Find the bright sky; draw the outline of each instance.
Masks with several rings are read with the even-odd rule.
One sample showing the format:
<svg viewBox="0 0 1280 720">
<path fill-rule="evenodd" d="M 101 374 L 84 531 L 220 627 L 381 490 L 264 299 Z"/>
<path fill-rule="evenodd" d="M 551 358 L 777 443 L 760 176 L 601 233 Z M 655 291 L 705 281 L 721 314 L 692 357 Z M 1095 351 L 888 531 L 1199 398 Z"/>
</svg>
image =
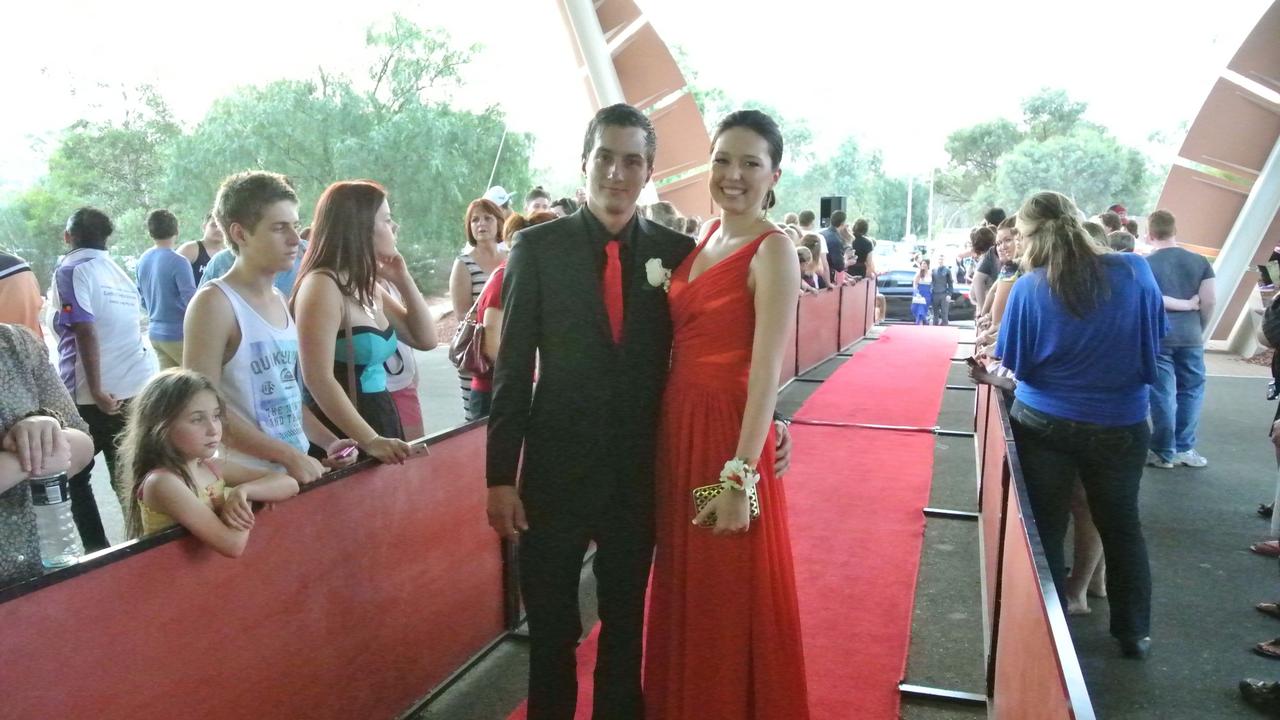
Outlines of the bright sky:
<svg viewBox="0 0 1280 720">
<path fill-rule="evenodd" d="M 864 148 L 880 148 L 892 173 L 922 173 L 946 160 L 942 141 L 954 129 L 998 116 L 1017 117 L 1019 101 L 1044 86 L 1061 87 L 1090 106 L 1087 117 L 1110 128 L 1124 141 L 1143 147 L 1152 131 L 1174 132 L 1195 115 L 1212 83 L 1271 0 L 1245 0 L 1171 4 L 1164 0 L 1078 0 L 1068 5 L 1007 0 L 853 3 L 828 0 L 638 0 L 668 44 L 683 46 L 703 85 L 724 88 L 733 99 L 758 99 L 811 122 L 820 148 L 833 148 L 845 135 L 857 135 Z M 313 76 L 317 66 L 359 77 L 368 63 L 364 48 L 364 28 L 399 11 L 420 23 L 446 27 L 459 45 L 480 42 L 486 47 L 465 73 L 467 87 L 454 97 L 466 107 L 502 103 L 514 129 L 536 133 L 536 163 L 561 178 L 573 172 L 590 109 L 573 68 L 573 55 L 554 0 L 363 0 L 334 11 L 303 0 L 228 0 L 199 6 L 162 0 L 6 2 L 0 10 L 0 26 L 9 29 L 0 52 L 10 110 L 0 115 L 0 190 L 23 186 L 43 172 L 43 140 L 78 118 L 120 114 L 119 89 L 148 81 L 159 87 L 183 123 L 196 124 L 213 100 L 239 85 Z"/>
</svg>

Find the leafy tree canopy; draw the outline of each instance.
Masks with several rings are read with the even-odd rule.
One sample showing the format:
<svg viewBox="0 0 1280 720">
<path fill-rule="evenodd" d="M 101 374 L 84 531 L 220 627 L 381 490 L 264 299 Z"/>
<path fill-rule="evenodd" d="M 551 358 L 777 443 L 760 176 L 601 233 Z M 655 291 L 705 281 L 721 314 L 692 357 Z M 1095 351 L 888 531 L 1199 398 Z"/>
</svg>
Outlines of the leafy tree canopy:
<svg viewBox="0 0 1280 720">
<path fill-rule="evenodd" d="M 124 116 L 108 123 L 77 122 L 65 130 L 50 158 L 47 175 L 0 213 L 0 226 L 10 247 L 32 261 L 44 283 L 62 251 L 61 230 L 66 218 L 78 206 L 92 204 L 108 212 L 117 226 L 112 250 L 129 265 L 150 243 L 143 223 L 149 210 L 165 206 L 178 216 L 184 239 L 196 239 L 222 178 L 247 168 L 283 172 L 294 181 L 301 199 L 304 224 L 325 186 L 340 179 L 371 178 L 387 187 L 401 230 L 400 247 L 423 290 L 440 290 L 446 285 L 451 261 L 463 243 L 462 217 L 467 204 L 484 192 L 500 143 L 504 144 L 495 175 L 505 187 L 531 187 L 529 164 L 532 138 L 511 132 L 502 143 L 506 118 L 495 106 L 479 113 L 457 110 L 448 104 L 448 92 L 461 83 L 460 71 L 479 48 L 455 48 L 443 30 L 421 28 L 397 14 L 386 27 L 370 28 L 365 39 L 373 57 L 365 83 L 319 70 L 313 79 L 276 81 L 260 87 L 243 87 L 215 101 L 201 121 L 187 130 L 175 122 L 162 96 L 146 85 L 127 98 Z"/>
</svg>

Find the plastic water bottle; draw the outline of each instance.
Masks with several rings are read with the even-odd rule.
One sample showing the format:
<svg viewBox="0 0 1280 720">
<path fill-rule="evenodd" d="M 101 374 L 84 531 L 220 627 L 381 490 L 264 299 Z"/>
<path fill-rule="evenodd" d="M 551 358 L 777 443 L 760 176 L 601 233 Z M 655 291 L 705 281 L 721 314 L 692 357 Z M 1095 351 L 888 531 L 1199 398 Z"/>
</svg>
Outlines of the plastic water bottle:
<svg viewBox="0 0 1280 720">
<path fill-rule="evenodd" d="M 43 565 L 47 568 L 57 568 L 74 564 L 84 552 L 71 509 L 68 478 L 64 472 L 53 476 L 31 478 L 32 500 L 40 543 L 40 552 Z"/>
</svg>

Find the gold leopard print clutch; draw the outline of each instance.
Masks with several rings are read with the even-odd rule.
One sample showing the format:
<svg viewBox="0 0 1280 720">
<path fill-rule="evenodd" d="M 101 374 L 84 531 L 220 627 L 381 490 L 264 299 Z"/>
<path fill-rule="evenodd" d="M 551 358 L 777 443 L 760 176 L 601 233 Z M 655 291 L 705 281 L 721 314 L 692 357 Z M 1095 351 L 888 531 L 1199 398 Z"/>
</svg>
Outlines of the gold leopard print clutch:
<svg viewBox="0 0 1280 720">
<path fill-rule="evenodd" d="M 701 513 L 705 505 L 724 491 L 724 486 L 719 483 L 693 488 L 692 493 L 695 511 L 694 517 Z M 753 487 L 748 491 L 749 509 L 749 516 L 754 520 L 760 517 L 760 502 L 757 490 Z M 716 522 L 716 513 L 711 513 L 698 525 L 702 527 L 714 527 Z"/>
</svg>

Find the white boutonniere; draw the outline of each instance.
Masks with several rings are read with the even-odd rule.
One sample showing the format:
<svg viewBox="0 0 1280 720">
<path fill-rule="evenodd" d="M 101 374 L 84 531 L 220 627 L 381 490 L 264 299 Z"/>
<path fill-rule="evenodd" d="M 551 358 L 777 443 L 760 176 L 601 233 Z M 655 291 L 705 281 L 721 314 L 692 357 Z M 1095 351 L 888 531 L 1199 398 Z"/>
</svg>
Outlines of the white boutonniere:
<svg viewBox="0 0 1280 720">
<path fill-rule="evenodd" d="M 672 273 L 672 271 L 664 266 L 660 258 L 651 258 L 645 263 L 646 276 L 650 285 L 654 287 L 661 287 L 664 292 L 669 291 Z"/>
</svg>

